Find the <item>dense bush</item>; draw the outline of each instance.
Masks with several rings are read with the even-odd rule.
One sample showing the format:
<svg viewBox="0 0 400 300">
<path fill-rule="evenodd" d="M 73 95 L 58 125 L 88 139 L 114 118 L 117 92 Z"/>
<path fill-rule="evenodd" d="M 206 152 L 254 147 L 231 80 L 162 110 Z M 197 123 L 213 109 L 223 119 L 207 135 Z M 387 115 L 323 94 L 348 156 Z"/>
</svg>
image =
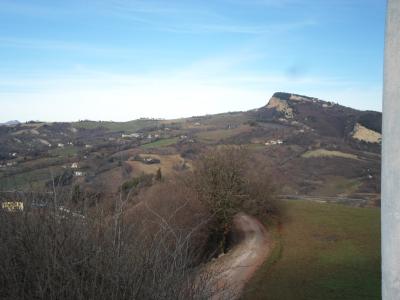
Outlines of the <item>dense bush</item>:
<svg viewBox="0 0 400 300">
<path fill-rule="evenodd" d="M 139 189 L 143 187 L 147 187 L 151 186 L 153 182 L 154 176 L 153 174 L 147 174 L 143 173 L 136 177 L 127 181 L 122 184 L 121 189 L 124 193 L 127 193 L 135 189 Z"/>
<path fill-rule="evenodd" d="M 192 182 L 198 194 L 199 199 L 209 211 L 210 214 L 214 217 L 215 223 L 213 227 L 213 233 L 220 242 L 220 248 L 225 247 L 225 238 L 230 230 L 233 216 L 240 211 L 244 211 L 253 215 L 266 216 L 275 216 L 280 214 L 281 208 L 280 202 L 276 197 L 276 188 L 268 171 L 261 162 L 252 160 L 244 148 L 236 146 L 224 146 L 215 150 L 211 150 L 202 155 L 196 164 Z"/>
</svg>

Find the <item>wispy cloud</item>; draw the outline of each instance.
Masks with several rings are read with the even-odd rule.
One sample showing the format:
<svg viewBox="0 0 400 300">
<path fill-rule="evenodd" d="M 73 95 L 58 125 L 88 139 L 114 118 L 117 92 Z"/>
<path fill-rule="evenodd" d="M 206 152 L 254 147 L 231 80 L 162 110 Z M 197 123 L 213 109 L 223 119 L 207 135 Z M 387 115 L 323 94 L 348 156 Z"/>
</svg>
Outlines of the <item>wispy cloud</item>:
<svg viewBox="0 0 400 300">
<path fill-rule="evenodd" d="M 161 1 L 157 0 L 139 1 L 117 0 L 88 2 L 84 7 L 80 1 L 73 0 L 62 3 L 33 4 L 28 2 L 3 0 L 0 6 L 0 13 L 29 15 L 34 17 L 55 19 L 68 16 L 74 18 L 81 16 L 115 18 L 141 25 L 129 27 L 133 30 L 151 30 L 165 32 L 201 34 L 208 33 L 220 33 L 260 35 L 275 32 L 291 31 L 315 25 L 315 21 L 311 19 L 285 20 L 277 22 L 261 23 L 246 22 L 236 20 L 220 9 L 212 9 L 199 3 L 195 5 L 191 3 L 187 5 L 185 1 Z M 248 4 L 268 4 L 273 5 L 279 3 L 283 4 L 300 0 L 282 0 L 278 1 L 270 0 L 249 0 Z M 243 0 L 223 0 L 234 3 L 241 3 Z"/>
<path fill-rule="evenodd" d="M 218 24 L 196 25 L 189 29 L 194 32 L 213 32 L 228 33 L 249 34 L 253 35 L 276 34 L 297 30 L 302 28 L 311 26 L 316 25 L 316 22 L 311 20 L 305 20 L 305 21 L 278 23 L 272 24 L 268 26 L 254 26 L 246 25 L 224 24 Z"/>
<path fill-rule="evenodd" d="M 233 19 L 223 11 L 209 8 L 206 9 L 199 5 L 194 10 L 192 6 L 188 7 L 178 1 L 136 1 L 114 0 L 97 7 L 105 14 L 144 24 L 151 27 L 153 30 L 178 33 L 193 33 L 197 34 L 212 33 L 231 33 L 256 35 L 295 30 L 306 27 L 316 25 L 315 21 L 309 19 L 303 20 L 279 21 L 268 25 L 255 23 L 251 24 L 246 23 Z"/>
<path fill-rule="evenodd" d="M 131 58 L 134 55 L 148 55 L 156 53 L 158 49 L 150 50 L 144 50 L 138 48 L 111 46 L 99 43 L 88 43 L 77 41 L 67 41 L 50 39 L 26 38 L 0 37 L 0 49 L 10 48 L 30 50 L 50 51 L 63 52 L 69 53 L 74 52 L 80 55 L 88 55 L 92 56 L 97 55 L 105 57 Z"/>
<path fill-rule="evenodd" d="M 276 7 L 281 8 L 289 5 L 291 6 L 301 4 L 306 4 L 312 0 L 259 0 L 224 0 L 226 3 L 243 5 L 244 6 L 259 6 Z"/>
<path fill-rule="evenodd" d="M 58 18 L 61 16 L 66 16 L 75 14 L 79 13 L 79 9 L 78 11 L 71 8 L 69 10 L 68 6 L 57 6 L 57 3 L 55 2 L 51 5 L 46 5 L 37 3 L 32 1 L 32 2 L 17 0 L 9 1 L 11 0 L 1 0 L 0 7 L 0 14 L 15 15 L 21 15 L 37 17 Z"/>
</svg>

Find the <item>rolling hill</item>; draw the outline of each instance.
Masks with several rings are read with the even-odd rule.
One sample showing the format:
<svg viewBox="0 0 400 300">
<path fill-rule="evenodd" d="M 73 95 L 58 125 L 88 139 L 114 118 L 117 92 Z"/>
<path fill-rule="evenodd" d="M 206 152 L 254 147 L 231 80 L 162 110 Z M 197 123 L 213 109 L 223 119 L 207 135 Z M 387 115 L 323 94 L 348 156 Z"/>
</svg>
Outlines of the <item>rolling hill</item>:
<svg viewBox="0 0 400 300">
<path fill-rule="evenodd" d="M 280 186 L 282 195 L 341 196 L 366 199 L 368 203 L 378 203 L 380 188 L 380 164 L 381 112 L 361 111 L 307 96 L 280 92 L 274 94 L 265 106 L 250 111 L 225 113 L 172 120 L 142 119 L 122 123 L 110 122 L 82 121 L 71 123 L 57 123 L 29 122 L 0 127 L 0 190 L 22 190 L 30 188 L 45 188 L 52 177 L 72 176 L 72 180 L 60 181 L 67 185 L 79 185 L 84 189 L 94 190 L 106 194 L 116 194 L 122 184 L 144 173 L 160 168 L 167 177 L 186 168 L 204 149 L 221 145 L 245 145 L 256 159 L 261 159 L 267 162 L 274 178 Z M 136 155 L 155 155 L 160 161 L 150 168 L 135 160 Z"/>
</svg>

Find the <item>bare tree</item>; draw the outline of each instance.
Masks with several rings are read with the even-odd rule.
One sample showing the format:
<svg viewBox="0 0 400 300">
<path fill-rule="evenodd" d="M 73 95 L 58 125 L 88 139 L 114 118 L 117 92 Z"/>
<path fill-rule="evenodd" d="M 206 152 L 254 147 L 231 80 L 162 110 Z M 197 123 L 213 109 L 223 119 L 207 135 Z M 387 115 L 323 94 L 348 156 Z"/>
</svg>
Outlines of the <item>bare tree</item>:
<svg viewBox="0 0 400 300">
<path fill-rule="evenodd" d="M 263 165 L 261 161 L 253 161 L 248 154 L 247 150 L 240 146 L 222 146 L 205 152 L 196 163 L 192 183 L 197 191 L 199 199 L 209 211 L 211 215 L 215 216 L 213 227 L 214 240 L 219 242 L 220 251 L 223 251 L 226 246 L 226 237 L 230 230 L 233 216 L 239 211 L 245 211 L 255 215 L 271 215 L 280 213 L 280 204 L 276 197 L 276 189 L 267 169 Z"/>
<path fill-rule="evenodd" d="M 0 299 L 209 299 L 216 292 L 210 284 L 210 279 L 214 276 L 211 271 L 206 271 L 199 262 L 199 248 L 193 246 L 194 238 L 203 226 L 202 222 L 190 227 L 181 228 L 177 226 L 176 220 L 181 212 L 190 206 L 190 199 L 178 196 L 179 200 L 166 206 L 171 208 L 163 211 L 156 206 L 158 199 L 141 204 L 142 210 L 148 213 L 142 218 L 137 218 L 132 222 L 128 222 L 125 199 L 118 199 L 113 216 L 106 214 L 101 205 L 97 205 L 81 213 L 74 212 L 73 208 L 68 208 L 68 200 L 66 195 L 57 195 L 57 198 L 44 195 L 26 195 L 19 200 L 24 201 L 26 210 L 12 213 L 0 209 L 0 289 Z M 36 204 L 45 203 L 41 206 Z"/>
</svg>

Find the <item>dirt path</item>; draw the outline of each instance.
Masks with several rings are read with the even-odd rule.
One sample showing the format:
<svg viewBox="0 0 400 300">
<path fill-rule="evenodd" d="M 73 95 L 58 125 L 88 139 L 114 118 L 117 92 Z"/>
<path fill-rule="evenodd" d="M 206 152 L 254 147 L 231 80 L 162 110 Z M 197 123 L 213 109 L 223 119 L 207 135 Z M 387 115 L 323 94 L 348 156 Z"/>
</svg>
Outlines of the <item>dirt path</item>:
<svg viewBox="0 0 400 300">
<path fill-rule="evenodd" d="M 264 262 L 270 253 L 271 247 L 271 239 L 269 234 L 261 223 L 256 219 L 243 213 L 240 213 L 235 216 L 233 223 L 233 238 L 236 245 L 226 254 L 217 259 L 211 266 L 214 270 L 218 270 L 219 274 L 217 277 L 217 288 L 222 291 L 212 299 L 235 299 L 239 298 L 240 294 L 243 290 L 245 283 L 251 278 L 255 272 Z M 235 296 L 228 294 L 227 290 L 235 289 Z"/>
</svg>

